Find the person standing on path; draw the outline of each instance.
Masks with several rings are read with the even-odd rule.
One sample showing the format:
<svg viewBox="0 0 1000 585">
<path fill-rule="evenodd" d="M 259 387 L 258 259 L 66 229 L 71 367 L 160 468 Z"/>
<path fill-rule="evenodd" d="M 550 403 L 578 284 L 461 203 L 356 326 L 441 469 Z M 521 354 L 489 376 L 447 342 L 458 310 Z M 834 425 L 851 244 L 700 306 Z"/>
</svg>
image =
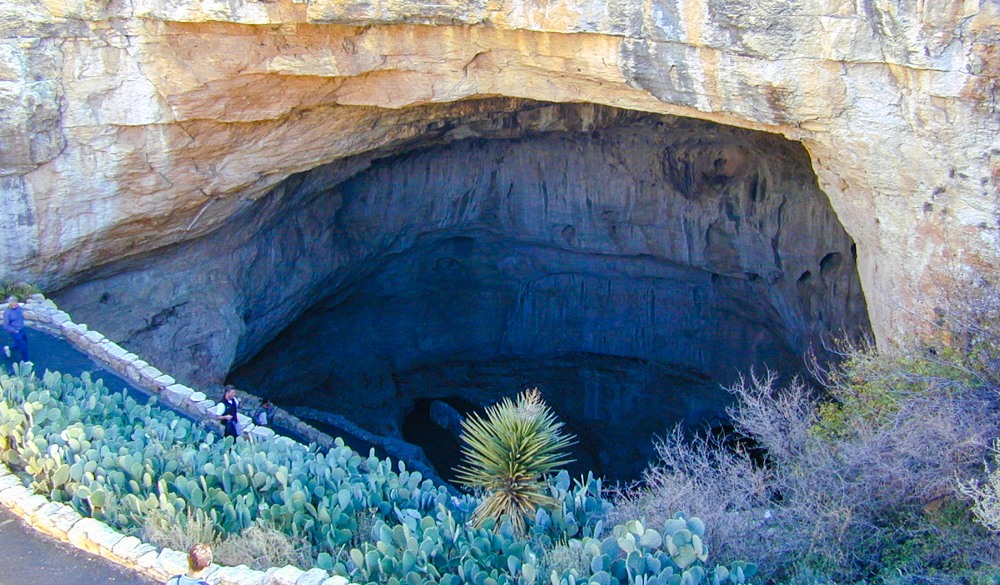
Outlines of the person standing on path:
<svg viewBox="0 0 1000 585">
<path fill-rule="evenodd" d="M 264 398 L 262 402 L 252 416 L 252 421 L 255 425 L 263 427 L 269 427 L 273 426 L 275 408 L 269 398 Z"/>
<path fill-rule="evenodd" d="M 29 361 L 27 337 L 24 328 L 24 321 L 23 310 L 20 306 L 16 297 L 12 295 L 7 298 L 8 307 L 3 314 L 3 324 L 4 328 L 10 335 L 13 341 L 13 348 L 21 355 L 21 361 L 25 362 Z M 11 356 L 11 348 L 4 345 L 4 353 L 9 359 Z"/>
<path fill-rule="evenodd" d="M 231 436 L 235 438 L 239 436 L 238 417 L 238 411 L 239 401 L 236 397 L 236 389 L 230 385 L 225 385 L 223 397 L 216 407 L 215 415 L 217 419 L 223 422 L 225 428 L 223 436 L 227 437 Z"/>
<path fill-rule="evenodd" d="M 209 585 L 202 577 L 213 562 L 213 554 L 209 545 L 205 544 L 194 544 L 187 550 L 187 558 L 189 569 L 187 573 L 183 575 L 177 575 L 167 580 L 165 585 Z"/>
</svg>

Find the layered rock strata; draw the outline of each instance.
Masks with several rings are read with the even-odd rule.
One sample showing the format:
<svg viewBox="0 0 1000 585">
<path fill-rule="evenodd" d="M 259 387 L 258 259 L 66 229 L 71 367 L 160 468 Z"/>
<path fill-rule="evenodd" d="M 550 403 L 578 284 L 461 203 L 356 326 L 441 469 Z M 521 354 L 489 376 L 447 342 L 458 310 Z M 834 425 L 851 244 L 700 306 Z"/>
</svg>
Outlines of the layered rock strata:
<svg viewBox="0 0 1000 585">
<path fill-rule="evenodd" d="M 683 115 L 779 133 L 804 145 L 823 190 L 858 247 L 858 265 L 880 343 L 919 326 L 911 311 L 932 306 L 940 293 L 941 275 L 952 268 L 995 267 L 998 166 L 998 5 L 980 0 L 741 2 L 708 0 L 528 2 L 347 2 L 328 0 L 193 2 L 145 0 L 130 2 L 5 2 L 0 9 L 0 104 L 0 190 L 6 209 L 0 221 L 2 277 L 28 279 L 51 289 L 80 281 L 89 269 L 210 234 L 290 175 L 385 147 L 398 147 L 466 108 L 496 107 L 496 102 L 462 102 L 486 96 L 607 104 L 635 110 Z"/>
<path fill-rule="evenodd" d="M 753 359 L 799 351 L 859 305 L 855 291 L 824 298 L 827 275 L 857 267 L 876 337 L 884 347 L 920 328 L 957 278 L 996 269 L 1000 128 L 996 107 L 1000 7 L 980 0 L 847 2 L 810 0 L 795 3 L 676 0 L 646 2 L 353 2 L 310 0 L 199 2 L 141 0 L 132 2 L 8 2 L 0 8 L 0 198 L 0 278 L 31 280 L 48 289 L 64 288 L 64 300 L 127 347 L 165 359 L 188 384 L 218 384 L 232 366 L 245 362 L 311 305 L 345 288 L 344 273 L 355 274 L 366 293 L 385 291 L 380 276 L 441 254 L 448 237 L 470 238 L 491 264 L 508 248 L 547 261 L 530 264 L 509 282 L 528 282 L 575 264 L 574 247 L 594 245 L 586 254 L 625 257 L 609 270 L 639 274 L 620 290 L 651 284 L 651 297 L 672 298 L 659 284 L 669 280 L 723 297 L 751 296 L 760 303 L 736 306 L 739 319 L 772 323 L 746 354 Z M 468 138 L 517 138 L 526 134 L 505 124 L 514 119 L 538 130 L 605 128 L 599 116 L 535 107 L 536 101 L 586 103 L 688 117 L 779 134 L 802 145 L 819 187 L 856 246 L 827 252 L 812 266 L 768 272 L 747 227 L 732 225 L 755 215 L 751 207 L 700 211 L 691 232 L 703 247 L 667 279 L 663 274 L 678 252 L 627 203 L 630 220 L 603 219 L 620 230 L 612 237 L 574 216 L 557 236 L 543 232 L 444 222 L 440 237 L 380 272 L 367 237 L 348 251 L 326 219 L 329 193 L 377 161 Z M 738 176 L 740 168 L 716 170 L 710 150 L 659 158 L 662 166 L 715 176 Z M 720 365 L 686 346 L 667 361 L 686 373 L 717 377 Z M 468 214 L 432 189 L 417 194 L 414 213 Z M 578 301 L 602 307 L 586 269 L 551 290 L 583 290 Z M 647 351 L 611 343 L 603 369 L 620 371 Z M 512 294 L 481 270 L 471 281 L 503 307 Z M 544 369 L 575 368 L 568 354 L 590 355 L 587 344 L 548 355 Z M 376 367 L 370 387 L 379 401 L 392 394 L 384 372 L 411 372 Z M 740 325 L 699 314 L 691 319 L 723 327 L 742 342 L 754 340 Z M 122 305 L 116 292 L 127 286 L 139 292 L 146 304 Z M 671 178 L 673 201 L 687 200 L 692 185 Z M 373 226 L 376 242 L 396 229 L 389 220 Z M 829 237 L 810 220 L 802 224 L 822 243 Z M 695 283 L 698 270 L 719 275 L 714 283 Z M 693 214 L 678 204 L 663 213 Z M 724 161 L 740 161 L 739 153 L 725 152 Z M 593 232 L 613 243 L 596 245 Z"/>
</svg>

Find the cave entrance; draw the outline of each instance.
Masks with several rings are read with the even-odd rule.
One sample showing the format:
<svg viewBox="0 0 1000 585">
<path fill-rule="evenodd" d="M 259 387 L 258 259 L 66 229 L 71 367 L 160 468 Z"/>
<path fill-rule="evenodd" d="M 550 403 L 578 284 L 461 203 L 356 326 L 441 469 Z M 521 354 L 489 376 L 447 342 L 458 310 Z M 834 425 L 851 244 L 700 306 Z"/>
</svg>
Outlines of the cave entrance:
<svg viewBox="0 0 1000 585">
<path fill-rule="evenodd" d="M 372 160 L 346 178 L 341 167 L 317 169 L 290 179 L 280 192 L 291 204 L 279 221 L 295 227 L 273 232 L 293 233 L 316 274 L 310 307 L 229 377 L 239 387 L 273 397 L 286 407 L 307 406 L 343 414 L 373 432 L 402 437 L 405 418 L 432 399 L 454 396 L 481 407 L 535 386 L 580 440 L 579 465 L 613 479 L 635 479 L 652 453 L 652 438 L 681 423 L 686 429 L 724 423 L 729 397 L 721 388 L 752 368 L 769 368 L 786 375 L 804 374 L 802 355 L 826 337 L 867 332 L 868 324 L 852 243 L 819 187 L 803 147 L 778 136 L 694 120 L 566 105 L 494 119 L 486 130 L 457 123 L 438 134 L 438 140 Z M 277 290 L 294 282 L 271 282 Z"/>
</svg>

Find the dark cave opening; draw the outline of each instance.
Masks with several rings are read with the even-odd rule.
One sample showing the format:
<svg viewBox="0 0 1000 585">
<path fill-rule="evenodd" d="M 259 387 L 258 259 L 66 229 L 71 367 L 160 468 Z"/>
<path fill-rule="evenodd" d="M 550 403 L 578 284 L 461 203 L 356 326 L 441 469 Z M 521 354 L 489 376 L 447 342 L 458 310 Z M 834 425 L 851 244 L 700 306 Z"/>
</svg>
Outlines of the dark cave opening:
<svg viewBox="0 0 1000 585">
<path fill-rule="evenodd" d="M 689 431 L 724 424 L 730 395 L 721 388 L 752 368 L 769 368 L 787 376 L 804 374 L 803 354 L 826 337 L 863 332 L 867 327 L 864 301 L 853 260 L 853 245 L 817 185 L 802 147 L 775 136 L 689 120 L 646 116 L 591 132 L 548 132 L 507 139 L 467 139 L 387 157 L 322 193 L 312 193 L 311 221 L 323 222 L 317 246 L 332 246 L 337 267 L 315 303 L 259 353 L 233 372 L 230 379 L 245 389 L 280 389 L 282 402 L 341 412 L 372 431 L 410 439 L 432 451 L 439 448 L 414 428 L 427 401 L 454 396 L 481 407 L 535 386 L 579 439 L 578 466 L 615 480 L 636 479 L 653 453 L 652 439 L 679 425 Z M 455 462 L 435 464 L 448 477 Z"/>
<path fill-rule="evenodd" d="M 823 343 L 832 337 L 865 335 L 870 329 L 857 268 L 855 247 L 819 186 L 804 147 L 779 136 L 701 121 L 581 104 L 527 104 L 523 110 L 490 111 L 488 102 L 470 118 L 428 125 L 427 134 L 289 177 L 266 196 L 247 205 L 223 227 L 206 237 L 96 270 L 87 281 L 58 293 L 59 304 L 192 386 L 211 388 L 224 379 L 289 409 L 314 408 L 347 418 L 366 432 L 401 441 L 413 405 L 454 396 L 480 408 L 535 386 L 579 440 L 578 465 L 614 480 L 636 479 L 653 452 L 652 439 L 678 425 L 690 431 L 724 427 L 729 395 L 721 388 L 748 371 L 768 368 L 786 376 L 806 374 L 802 356 L 812 348 L 824 360 Z"/>
<path fill-rule="evenodd" d="M 455 481 L 455 466 L 461 459 L 460 426 L 454 425 L 464 416 L 479 409 L 476 405 L 460 397 L 451 396 L 438 399 L 422 398 L 415 400 L 412 410 L 406 415 L 402 424 L 402 438 L 409 443 L 421 446 L 430 462 L 441 477 L 450 483 Z M 432 409 L 445 412 L 444 414 L 432 413 Z M 439 408 L 443 403 L 446 408 Z"/>
</svg>

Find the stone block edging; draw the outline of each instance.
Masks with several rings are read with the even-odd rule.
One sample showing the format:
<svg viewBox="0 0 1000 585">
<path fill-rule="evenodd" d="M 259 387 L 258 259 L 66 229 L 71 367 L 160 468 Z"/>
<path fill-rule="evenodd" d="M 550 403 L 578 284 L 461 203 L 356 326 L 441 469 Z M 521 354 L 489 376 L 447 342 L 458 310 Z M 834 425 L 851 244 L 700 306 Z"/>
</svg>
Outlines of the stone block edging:
<svg viewBox="0 0 1000 585">
<path fill-rule="evenodd" d="M 187 571 L 186 553 L 168 548 L 160 549 L 135 537 L 122 534 L 101 521 L 83 516 L 68 505 L 51 501 L 25 487 L 18 476 L 6 464 L 0 463 L 0 503 L 35 529 L 87 552 L 100 556 L 157 580 L 163 580 Z M 133 384 L 156 394 L 173 406 L 203 420 L 206 410 L 217 403 L 203 393 L 178 383 L 174 379 L 86 325 L 74 323 L 68 314 L 58 309 L 54 302 L 39 294 L 33 294 L 23 303 L 25 319 L 30 326 L 65 339 L 78 350 L 98 361 Z M 204 580 L 220 585 L 348 585 L 348 580 L 317 568 L 306 571 L 294 566 L 276 567 L 261 572 L 243 565 L 232 567 L 213 564 Z M 281 422 L 326 448 L 334 446 L 334 439 L 284 411 L 279 411 Z M 255 440 L 267 440 L 276 437 L 272 429 L 255 427 L 246 416 L 247 424 L 241 427 L 245 435 Z"/>
<path fill-rule="evenodd" d="M 158 580 L 164 581 L 187 570 L 186 553 L 168 548 L 159 549 L 132 536 L 125 536 L 101 521 L 83 516 L 70 506 L 50 501 L 23 486 L 18 476 L 4 464 L 0 464 L 0 503 L 33 527 L 61 541 Z M 320 569 L 302 570 L 296 567 L 288 566 L 261 571 L 251 569 L 243 565 L 232 567 L 213 564 L 205 578 L 209 582 L 221 585 L 347 585 L 349 580 L 339 576 L 332 576 Z"/>
<path fill-rule="evenodd" d="M 101 363 L 136 386 L 158 395 L 172 406 L 198 419 L 205 418 L 207 409 L 217 404 L 217 400 L 210 399 L 207 393 L 187 387 L 138 356 L 84 324 L 75 323 L 67 313 L 59 309 L 54 302 L 40 294 L 33 294 L 23 303 L 25 318 L 28 324 L 35 328 L 63 338 L 77 349 Z M 283 426 L 294 430 L 310 441 L 317 443 L 322 448 L 328 449 L 336 445 L 333 438 L 284 410 L 277 407 L 275 419 Z M 274 436 L 273 430 L 266 428 L 256 428 L 250 421 L 250 417 L 242 417 L 241 431 L 256 440 L 267 440 Z M 252 408 L 259 404 L 259 398 L 240 390 L 245 399 L 242 406 Z"/>
</svg>

